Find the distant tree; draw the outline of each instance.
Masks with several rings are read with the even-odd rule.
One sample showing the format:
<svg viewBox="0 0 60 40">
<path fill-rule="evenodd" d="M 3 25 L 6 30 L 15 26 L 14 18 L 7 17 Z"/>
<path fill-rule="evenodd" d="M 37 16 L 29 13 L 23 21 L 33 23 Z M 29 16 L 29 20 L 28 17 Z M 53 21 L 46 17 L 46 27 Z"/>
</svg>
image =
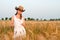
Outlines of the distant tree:
<svg viewBox="0 0 60 40">
<path fill-rule="evenodd" d="M 11 17 L 8 19 L 11 20 Z"/>
<path fill-rule="evenodd" d="M 50 19 L 50 21 L 54 21 L 54 19 Z"/>
<path fill-rule="evenodd" d="M 37 17 L 36 21 L 40 20 L 38 19 Z"/>
<path fill-rule="evenodd" d="M 25 17 L 25 22 L 27 20 Z"/>
<path fill-rule="evenodd" d="M 8 17 L 5 17 L 5 20 L 8 20 Z"/>
<path fill-rule="evenodd" d="M 60 17 L 58 20 L 60 21 Z"/>
<path fill-rule="evenodd" d="M 29 20 L 30 20 L 30 17 L 26 18 Z"/>
<path fill-rule="evenodd" d="M 34 18 L 30 18 L 30 20 L 36 20 Z"/>
<path fill-rule="evenodd" d="M 4 18 L 1 18 L 1 20 L 4 20 Z"/>
<path fill-rule="evenodd" d="M 44 19 L 44 21 L 47 21 L 47 19 Z"/>
</svg>

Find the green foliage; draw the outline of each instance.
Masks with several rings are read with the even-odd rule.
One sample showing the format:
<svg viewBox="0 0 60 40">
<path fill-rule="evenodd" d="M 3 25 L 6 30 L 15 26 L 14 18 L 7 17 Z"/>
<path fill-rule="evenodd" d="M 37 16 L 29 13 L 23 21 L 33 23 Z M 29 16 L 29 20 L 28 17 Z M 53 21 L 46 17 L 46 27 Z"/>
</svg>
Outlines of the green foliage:
<svg viewBox="0 0 60 40">
<path fill-rule="evenodd" d="M 38 19 L 37 17 L 36 21 L 40 20 Z"/>
<path fill-rule="evenodd" d="M 8 20 L 8 17 L 5 17 L 5 20 Z"/>
<path fill-rule="evenodd" d="M 29 20 L 30 20 L 30 17 L 26 18 Z"/>
<path fill-rule="evenodd" d="M 11 17 L 8 19 L 11 20 Z"/>
<path fill-rule="evenodd" d="M 44 19 L 44 21 L 47 21 L 47 19 Z"/>
<path fill-rule="evenodd" d="M 4 20 L 4 18 L 1 18 L 1 20 Z"/>
</svg>

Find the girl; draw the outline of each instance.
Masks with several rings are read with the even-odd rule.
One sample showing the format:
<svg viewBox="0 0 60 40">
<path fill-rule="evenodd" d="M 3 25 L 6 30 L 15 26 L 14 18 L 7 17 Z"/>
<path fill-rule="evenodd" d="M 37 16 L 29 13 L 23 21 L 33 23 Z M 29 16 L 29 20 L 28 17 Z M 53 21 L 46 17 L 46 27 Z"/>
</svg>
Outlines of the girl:
<svg viewBox="0 0 60 40">
<path fill-rule="evenodd" d="M 11 23 L 12 21 L 12 25 L 14 25 L 14 40 L 22 40 L 22 37 L 23 39 L 26 35 L 26 31 L 24 27 L 25 27 L 24 17 L 22 16 L 22 12 L 24 12 L 25 11 L 23 7 L 21 6 L 15 8 L 17 12 L 12 18 Z"/>
</svg>

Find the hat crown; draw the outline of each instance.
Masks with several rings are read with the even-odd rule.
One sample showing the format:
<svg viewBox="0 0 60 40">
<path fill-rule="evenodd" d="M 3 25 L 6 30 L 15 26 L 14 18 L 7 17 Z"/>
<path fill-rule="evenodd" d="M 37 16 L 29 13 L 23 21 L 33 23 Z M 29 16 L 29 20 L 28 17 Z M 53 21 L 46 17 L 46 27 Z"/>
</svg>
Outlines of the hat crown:
<svg viewBox="0 0 60 40">
<path fill-rule="evenodd" d="M 21 10 L 24 10 L 23 6 L 21 6 L 17 7 Z"/>
<path fill-rule="evenodd" d="M 24 12 L 25 10 L 23 6 L 19 6 L 14 8 L 17 10 L 21 10 L 20 11 Z"/>
</svg>

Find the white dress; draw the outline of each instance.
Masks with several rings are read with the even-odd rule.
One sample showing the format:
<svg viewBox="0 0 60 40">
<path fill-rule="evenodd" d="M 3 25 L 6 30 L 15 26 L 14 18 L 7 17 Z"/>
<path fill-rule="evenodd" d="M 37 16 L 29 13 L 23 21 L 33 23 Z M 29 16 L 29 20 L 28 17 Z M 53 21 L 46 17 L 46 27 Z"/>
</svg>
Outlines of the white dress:
<svg viewBox="0 0 60 40">
<path fill-rule="evenodd" d="M 25 36 L 26 35 L 26 31 L 23 25 L 22 24 L 24 20 L 23 16 L 22 19 L 20 19 L 15 16 L 14 17 L 14 38 L 17 37 L 21 36 Z"/>
</svg>

